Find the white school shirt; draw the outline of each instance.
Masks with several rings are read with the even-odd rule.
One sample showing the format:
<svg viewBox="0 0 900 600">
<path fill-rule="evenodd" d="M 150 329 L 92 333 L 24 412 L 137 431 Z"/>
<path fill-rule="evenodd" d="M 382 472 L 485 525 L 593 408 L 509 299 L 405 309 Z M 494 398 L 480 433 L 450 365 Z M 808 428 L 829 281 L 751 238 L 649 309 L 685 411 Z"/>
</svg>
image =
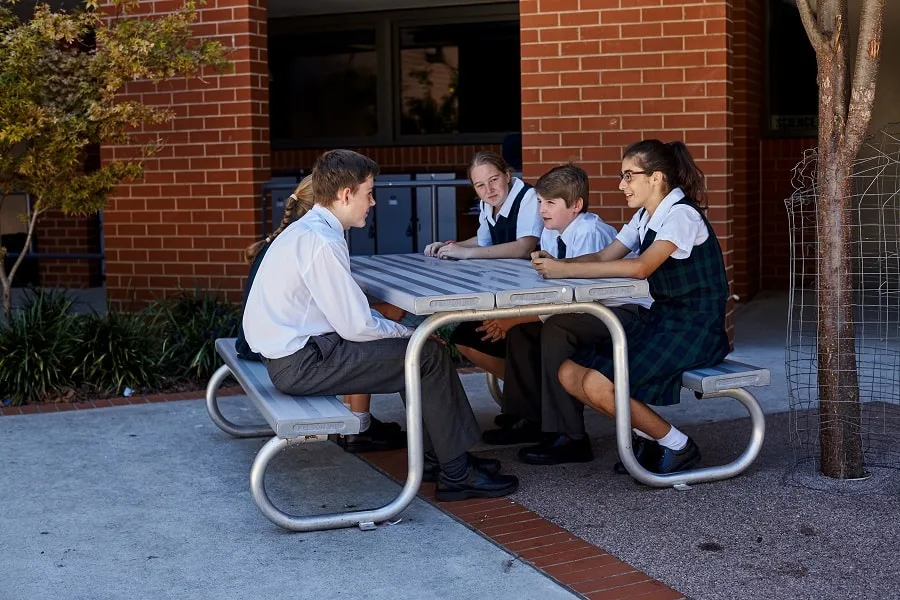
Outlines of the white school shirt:
<svg viewBox="0 0 900 600">
<path fill-rule="evenodd" d="M 675 205 L 686 196 L 680 188 L 675 188 L 665 197 L 651 217 L 648 211 L 639 210 L 618 234 L 617 239 L 638 255 L 640 248 L 648 230 L 656 231 L 655 240 L 671 241 L 677 248 L 671 256 L 676 259 L 685 259 L 689 257 L 693 248 L 705 242 L 709 236 L 707 228 L 701 215 L 692 207 L 685 205 Z"/>
<path fill-rule="evenodd" d="M 371 309 L 364 293 L 351 276 L 348 250 L 340 221 L 327 209 L 315 204 L 308 213 L 288 227 L 272 241 L 262 261 L 247 298 L 242 322 L 247 342 L 252 350 L 271 360 L 288 356 L 305 346 L 310 337 L 335 332 L 347 341 L 362 342 L 385 338 L 403 338 L 412 335 L 411 329 L 382 317 Z"/>
<path fill-rule="evenodd" d="M 525 193 L 520 204 L 516 226 L 516 239 L 528 236 L 540 237 L 543 230 L 543 222 L 539 214 L 539 207 L 537 195 L 533 187 Z M 493 212 L 493 207 L 481 200 L 480 204 L 479 225 L 477 232 L 477 241 L 479 246 L 493 246 L 489 227 L 496 224 Z M 516 198 L 524 185 L 523 181 L 517 178 L 512 178 L 510 190 L 499 211 L 498 216 L 508 217 Z"/>
<path fill-rule="evenodd" d="M 616 238 L 616 230 L 604 221 L 595 213 L 581 213 L 561 232 L 547 228 L 544 228 L 540 241 L 540 248 L 548 252 L 553 258 L 558 258 L 558 239 L 561 238 L 566 246 L 566 258 L 570 258 L 595 253 L 603 249 Z"/>
</svg>

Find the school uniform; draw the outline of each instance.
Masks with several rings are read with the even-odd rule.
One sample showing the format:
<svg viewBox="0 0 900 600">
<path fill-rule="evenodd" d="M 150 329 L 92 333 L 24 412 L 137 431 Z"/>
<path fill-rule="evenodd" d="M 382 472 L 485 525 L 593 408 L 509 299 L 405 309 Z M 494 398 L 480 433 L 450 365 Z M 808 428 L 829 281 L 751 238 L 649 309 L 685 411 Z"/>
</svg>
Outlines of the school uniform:
<svg viewBox="0 0 900 600">
<path fill-rule="evenodd" d="M 541 425 L 541 431 L 553 433 L 584 434 L 583 404 L 568 394 L 559 381 L 558 372 L 563 362 L 575 355 L 579 347 L 589 344 L 601 343 L 610 339 L 609 331 L 601 321 L 592 315 L 575 313 L 550 316 L 545 322 L 530 322 L 511 328 L 507 335 L 507 355 L 501 411 Z M 598 252 L 610 244 L 616 237 L 616 230 L 593 213 L 582 213 L 561 232 L 545 228 L 541 238 L 541 248 L 556 258 L 570 258 Z M 641 311 L 653 301 L 642 299 L 640 303 L 624 301 L 608 305 L 623 324 L 638 319 Z"/>
<path fill-rule="evenodd" d="M 556 259 L 570 258 L 598 252 L 614 241 L 617 231 L 594 213 L 585 212 L 580 214 L 561 232 L 547 228 L 543 230 L 540 240 L 540 247 Z"/>
<path fill-rule="evenodd" d="M 522 237 L 531 236 L 540 237 L 543 230 L 543 222 L 539 214 L 539 205 L 537 195 L 532 186 L 517 178 L 511 178 L 509 192 L 495 218 L 493 207 L 485 202 L 480 200 L 479 226 L 476 234 L 479 246 L 486 246 L 497 245 L 514 241 Z"/>
<path fill-rule="evenodd" d="M 543 229 L 543 223 L 538 211 L 538 197 L 532 186 L 517 178 L 512 178 L 509 192 L 495 218 L 492 206 L 483 201 L 480 202 L 479 226 L 476 234 L 478 246 L 487 246 L 498 245 L 515 241 L 520 238 L 530 236 L 541 237 Z M 459 323 L 451 335 L 450 342 L 454 344 L 469 347 L 494 357 L 503 358 L 506 354 L 506 344 L 504 340 L 496 342 L 488 342 L 481 339 L 485 334 L 476 330 L 482 323 L 481 321 Z"/>
<path fill-rule="evenodd" d="M 648 404 L 660 406 L 679 402 L 682 373 L 687 370 L 712 366 L 722 361 L 729 352 L 729 344 L 725 328 L 725 311 L 729 291 L 721 249 L 711 226 L 703 213 L 691 199 L 685 198 L 681 188 L 676 188 L 666 196 L 652 216 L 642 208 L 616 238 L 634 251 L 645 252 L 657 239 L 674 243 L 677 250 L 647 279 L 654 304 L 640 319 L 625 326 L 628 349 L 630 389 L 632 397 Z M 600 372 L 612 381 L 613 377 L 612 353 L 608 345 L 601 345 L 579 351 L 575 358 L 576 362 Z"/>
<path fill-rule="evenodd" d="M 242 323 L 247 342 L 252 351 L 259 353 L 276 388 L 290 395 L 318 395 L 402 392 L 405 388 L 404 360 L 411 329 L 382 317 L 370 308 L 365 295 L 351 276 L 349 255 L 340 221 L 327 209 L 316 204 L 308 213 L 285 229 L 268 247 L 247 297 Z M 456 459 L 479 440 L 480 431 L 459 379 L 447 354 L 439 343 L 430 340 L 424 347 L 422 355 L 422 406 L 425 429 L 425 450 L 433 450 L 441 462 Z"/>
</svg>

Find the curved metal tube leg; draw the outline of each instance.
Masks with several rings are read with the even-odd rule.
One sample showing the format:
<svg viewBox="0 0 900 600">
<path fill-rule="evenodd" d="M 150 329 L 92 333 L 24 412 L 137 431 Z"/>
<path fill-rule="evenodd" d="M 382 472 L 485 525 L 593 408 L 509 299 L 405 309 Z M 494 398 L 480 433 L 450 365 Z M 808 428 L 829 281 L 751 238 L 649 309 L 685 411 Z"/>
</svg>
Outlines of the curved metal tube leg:
<svg viewBox="0 0 900 600">
<path fill-rule="evenodd" d="M 285 513 L 273 505 L 265 490 L 264 481 L 265 472 L 270 462 L 278 452 L 290 444 L 290 440 L 273 437 L 260 450 L 251 467 L 251 492 L 255 502 L 266 517 L 282 528 L 293 531 L 313 531 L 384 522 L 394 517 L 405 509 L 415 497 L 421 485 L 424 465 L 421 371 L 421 351 L 431 334 L 440 327 L 449 323 L 480 320 L 488 318 L 507 318 L 548 314 L 586 312 L 603 320 L 611 330 L 618 364 L 615 372 L 617 393 L 628 398 L 628 382 L 624 330 L 612 311 L 596 302 L 564 305 L 533 305 L 511 308 L 498 308 L 481 311 L 468 310 L 437 313 L 430 316 L 418 326 L 409 340 L 405 358 L 406 411 L 408 446 L 408 471 L 407 478 L 398 496 L 388 504 L 377 509 L 311 516 L 296 516 Z M 209 391 L 207 397 L 210 406 Z M 221 382 L 222 375 L 216 385 Z"/>
<path fill-rule="evenodd" d="M 761 450 L 765 435 L 765 418 L 759 403 L 751 393 L 741 387 L 715 393 L 705 394 L 702 398 L 731 397 L 742 403 L 749 413 L 752 429 L 749 443 L 741 455 L 731 462 L 726 464 L 664 475 L 655 474 L 643 468 L 636 460 L 630 446 L 630 411 L 626 408 L 623 412 L 617 404 L 617 437 L 620 459 L 633 477 L 646 485 L 653 487 L 667 487 L 676 485 L 709 482 L 731 478 L 745 471 L 757 457 Z M 624 436 L 628 437 L 627 443 L 623 444 Z"/>
<path fill-rule="evenodd" d="M 495 402 L 502 407 L 502 401 L 503 397 L 499 382 L 500 380 L 492 373 L 486 373 L 487 382 L 487 386 L 490 393 Z"/>
<path fill-rule="evenodd" d="M 223 416 L 218 406 L 216 392 L 226 378 L 232 374 L 230 368 L 226 365 L 222 365 L 212 376 L 207 385 L 205 398 L 207 410 L 212 421 L 222 430 L 235 437 L 256 437 L 273 434 L 272 429 L 268 425 L 256 426 L 245 426 L 234 424 Z"/>
</svg>

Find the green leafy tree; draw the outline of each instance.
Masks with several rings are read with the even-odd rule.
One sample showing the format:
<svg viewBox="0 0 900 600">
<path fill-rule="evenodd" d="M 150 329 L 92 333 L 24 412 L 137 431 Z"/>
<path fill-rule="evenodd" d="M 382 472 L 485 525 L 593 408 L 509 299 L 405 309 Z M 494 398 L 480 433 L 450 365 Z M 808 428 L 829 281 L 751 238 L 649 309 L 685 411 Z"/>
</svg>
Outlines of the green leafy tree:
<svg viewBox="0 0 900 600">
<path fill-rule="evenodd" d="M 111 160 L 96 170 L 84 170 L 86 150 L 93 145 L 136 143 L 129 135 L 145 126 L 152 128 L 174 119 L 172 110 L 142 104 L 139 100 L 120 95 L 127 83 L 138 80 L 160 82 L 174 78 L 199 77 L 206 66 L 220 71 L 228 66 L 225 48 L 218 42 L 195 38 L 191 26 L 197 19 L 196 3 L 188 0 L 179 11 L 159 17 L 134 17 L 137 0 L 114 0 L 101 6 L 98 0 L 88 0 L 70 12 L 52 10 L 48 4 L 38 4 L 29 15 L 13 0 L 0 0 L 0 206 L 9 193 L 24 192 L 32 197 L 31 213 L 23 216 L 27 232 L 25 247 L 7 273 L 5 266 L 6 248 L 0 247 L 0 280 L 3 298 L 3 318 L 8 322 L 10 314 L 10 289 L 13 278 L 28 250 L 38 221 L 48 210 L 60 210 L 69 215 L 87 215 L 104 208 L 109 192 L 123 180 L 141 178 L 143 160 L 155 153 L 163 143 L 158 139 L 142 139 L 132 158 Z"/>
</svg>

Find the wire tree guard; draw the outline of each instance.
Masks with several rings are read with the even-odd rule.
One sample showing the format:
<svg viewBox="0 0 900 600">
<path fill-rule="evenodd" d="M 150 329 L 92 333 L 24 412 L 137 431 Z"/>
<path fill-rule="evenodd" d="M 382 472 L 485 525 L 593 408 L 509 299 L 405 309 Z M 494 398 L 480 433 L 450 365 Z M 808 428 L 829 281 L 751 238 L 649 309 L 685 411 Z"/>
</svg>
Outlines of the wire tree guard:
<svg viewBox="0 0 900 600">
<path fill-rule="evenodd" d="M 861 436 L 865 468 L 874 478 L 885 469 L 900 469 L 900 124 L 892 124 L 865 141 L 853 168 L 852 195 L 844 204 L 843 210 L 852 211 L 851 226 L 855 339 L 861 418 L 856 428 Z M 817 333 L 819 320 L 818 281 L 820 274 L 817 234 L 818 194 L 816 178 L 817 150 L 806 150 L 802 161 L 794 168 L 792 181 L 795 192 L 785 201 L 790 225 L 791 279 L 786 355 L 786 370 L 791 413 L 791 441 L 795 454 L 794 475 L 805 478 L 805 485 L 835 487 L 816 476 L 820 471 L 820 414 L 818 410 L 818 356 Z"/>
</svg>

